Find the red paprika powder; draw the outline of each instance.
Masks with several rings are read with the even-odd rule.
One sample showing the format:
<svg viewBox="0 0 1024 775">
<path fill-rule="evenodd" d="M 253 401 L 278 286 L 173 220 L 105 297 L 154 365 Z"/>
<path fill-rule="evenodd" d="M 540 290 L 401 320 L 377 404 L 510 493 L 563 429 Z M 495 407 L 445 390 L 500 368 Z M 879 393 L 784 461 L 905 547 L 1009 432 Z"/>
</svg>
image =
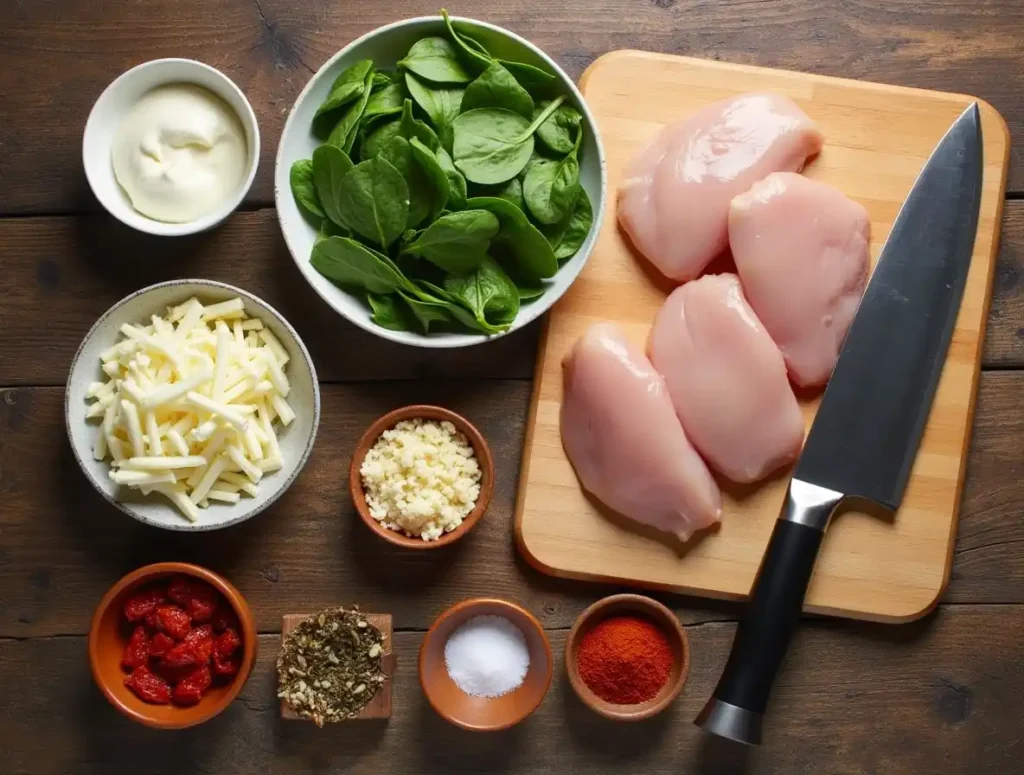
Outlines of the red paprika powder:
<svg viewBox="0 0 1024 775">
<path fill-rule="evenodd" d="M 642 703 L 655 697 L 668 680 L 675 659 L 669 639 L 660 627 L 647 619 L 634 616 L 613 616 L 601 622 L 582 637 L 577 654 L 577 663 L 580 675 L 586 685 L 601 699 L 614 704 L 631 705 Z"/>
</svg>

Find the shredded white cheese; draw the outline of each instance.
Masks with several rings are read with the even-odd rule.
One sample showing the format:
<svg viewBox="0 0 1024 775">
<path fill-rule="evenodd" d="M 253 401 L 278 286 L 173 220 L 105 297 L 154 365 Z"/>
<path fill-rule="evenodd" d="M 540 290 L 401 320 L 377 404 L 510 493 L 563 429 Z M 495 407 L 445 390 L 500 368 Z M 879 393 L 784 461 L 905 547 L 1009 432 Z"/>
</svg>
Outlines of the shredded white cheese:
<svg viewBox="0 0 1024 775">
<path fill-rule="evenodd" d="M 85 398 L 92 402 L 85 416 L 101 421 L 93 449 L 96 460 L 111 459 L 110 478 L 119 485 L 164 494 L 188 519 L 195 521 L 210 502 L 237 504 L 242 493 L 256 497 L 261 477 L 283 466 L 275 425 L 289 425 L 296 416 L 286 399 L 291 387 L 284 370 L 290 356 L 280 342 L 258 319 L 247 318 L 243 300 L 239 298 L 205 306 L 195 298 L 168 310 L 167 317 L 152 316 L 148 324 L 123 325 L 119 331 L 124 338 L 101 354 L 102 371 L 110 379 L 89 385 Z"/>
<path fill-rule="evenodd" d="M 386 527 L 429 541 L 457 528 L 473 509 L 479 496 L 482 474 L 471 444 L 450 422 L 418 419 L 399 422 L 393 429 L 384 432 L 367 453 L 360 470 L 365 497 L 371 515 Z"/>
</svg>

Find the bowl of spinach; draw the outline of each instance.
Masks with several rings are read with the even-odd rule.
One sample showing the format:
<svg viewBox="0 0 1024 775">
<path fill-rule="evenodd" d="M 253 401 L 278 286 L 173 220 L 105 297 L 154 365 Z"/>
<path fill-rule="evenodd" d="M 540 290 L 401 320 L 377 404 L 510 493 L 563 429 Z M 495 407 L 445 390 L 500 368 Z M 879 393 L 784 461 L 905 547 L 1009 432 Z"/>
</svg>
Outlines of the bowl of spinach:
<svg viewBox="0 0 1024 775">
<path fill-rule="evenodd" d="M 596 240 L 604 209 L 606 184 L 604 154 L 593 118 L 572 80 L 542 51 L 514 33 L 483 22 L 442 14 L 405 20 L 372 31 L 340 50 L 313 77 L 298 97 L 284 127 L 274 171 L 277 213 L 289 251 L 306 280 L 333 309 L 357 325 L 383 337 L 416 346 L 457 347 L 480 343 L 528 324 L 549 309 L 579 275 Z"/>
</svg>

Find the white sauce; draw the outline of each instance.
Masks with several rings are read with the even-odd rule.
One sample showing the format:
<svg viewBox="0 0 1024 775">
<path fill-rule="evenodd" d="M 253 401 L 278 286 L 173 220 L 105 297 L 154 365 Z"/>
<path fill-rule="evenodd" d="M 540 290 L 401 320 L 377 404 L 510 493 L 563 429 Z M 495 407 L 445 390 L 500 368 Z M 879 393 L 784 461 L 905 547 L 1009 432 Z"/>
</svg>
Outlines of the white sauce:
<svg viewBox="0 0 1024 775">
<path fill-rule="evenodd" d="M 248 155 L 245 132 L 237 116 L 228 105 L 210 91 L 194 85 L 176 84 L 156 88 L 144 95 L 127 114 L 114 138 L 112 160 L 115 177 L 137 211 L 156 220 L 174 223 L 189 222 L 214 212 L 237 191 L 247 171 Z"/>
</svg>

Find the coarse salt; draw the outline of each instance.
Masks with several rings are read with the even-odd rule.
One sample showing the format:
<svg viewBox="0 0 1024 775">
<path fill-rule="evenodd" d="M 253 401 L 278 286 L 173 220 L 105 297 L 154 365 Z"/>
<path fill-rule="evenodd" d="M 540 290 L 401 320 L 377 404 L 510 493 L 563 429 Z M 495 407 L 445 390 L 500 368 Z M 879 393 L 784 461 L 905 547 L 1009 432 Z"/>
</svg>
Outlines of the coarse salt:
<svg viewBox="0 0 1024 775">
<path fill-rule="evenodd" d="M 460 690 L 472 696 L 486 698 L 496 698 L 512 692 L 522 684 L 529 668 L 530 658 L 525 637 L 520 629 L 506 618 L 495 615 L 482 615 L 474 617 L 456 629 L 445 644 L 445 663 L 449 675 Z"/>
</svg>

